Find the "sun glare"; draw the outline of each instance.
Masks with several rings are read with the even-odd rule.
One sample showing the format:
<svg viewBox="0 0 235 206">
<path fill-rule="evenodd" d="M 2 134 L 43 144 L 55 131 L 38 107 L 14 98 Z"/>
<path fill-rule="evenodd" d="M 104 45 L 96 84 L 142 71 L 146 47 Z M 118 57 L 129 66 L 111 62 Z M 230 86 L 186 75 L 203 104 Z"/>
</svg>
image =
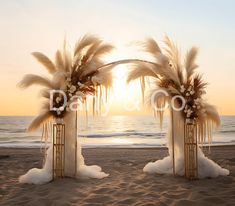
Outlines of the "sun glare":
<svg viewBox="0 0 235 206">
<path fill-rule="evenodd" d="M 111 113 L 119 114 L 123 113 L 127 113 L 140 112 L 141 108 L 141 98 L 140 85 L 138 81 L 131 82 L 130 84 L 127 84 L 126 79 L 127 81 L 128 70 L 128 66 L 126 65 L 121 65 L 116 67 L 113 71 L 113 83 L 112 92 L 109 97 L 109 101 L 111 105 Z"/>
<path fill-rule="evenodd" d="M 113 75 L 114 79 L 113 80 L 113 95 L 118 99 L 125 99 L 127 100 L 134 99 L 134 98 L 139 92 L 139 85 L 137 81 L 129 84 L 127 84 L 126 79 L 127 81 L 128 70 L 127 66 L 123 65 L 119 65 L 121 66 L 117 66 L 113 71 Z"/>
<path fill-rule="evenodd" d="M 131 144 L 134 143 L 130 141 L 130 140 L 118 138 L 114 138 L 113 140 L 112 138 L 112 142 L 116 144 Z"/>
<path fill-rule="evenodd" d="M 122 98 L 123 97 L 127 96 L 127 87 L 126 83 L 127 71 L 124 65 L 121 65 L 117 67 L 113 70 L 114 81 L 113 79 L 113 91 L 115 96 L 118 97 Z"/>
</svg>

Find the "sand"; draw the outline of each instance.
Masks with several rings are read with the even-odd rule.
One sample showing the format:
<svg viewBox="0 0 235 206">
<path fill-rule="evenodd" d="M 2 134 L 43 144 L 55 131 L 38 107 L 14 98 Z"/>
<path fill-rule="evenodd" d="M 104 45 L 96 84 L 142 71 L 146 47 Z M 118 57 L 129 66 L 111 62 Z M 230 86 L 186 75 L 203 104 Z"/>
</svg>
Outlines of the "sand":
<svg viewBox="0 0 235 206">
<path fill-rule="evenodd" d="M 230 176 L 223 177 L 219 177 L 215 179 L 209 179 L 189 181 L 181 177 L 174 177 L 170 175 L 154 175 L 144 174 L 142 170 L 145 164 L 150 161 L 154 161 L 167 155 L 167 150 L 163 148 L 133 149 L 112 149 L 108 148 L 84 149 L 83 152 L 87 164 L 97 164 L 101 166 L 105 172 L 109 173 L 110 176 L 101 180 L 94 179 L 82 180 L 67 178 L 59 180 L 43 185 L 18 184 L 18 177 L 23 174 L 29 169 L 33 167 L 41 167 L 42 161 L 42 154 L 39 149 L 20 149 L 0 148 L 0 205 L 28 205 L 32 206 L 37 205 L 43 205 L 47 206 L 54 205 L 75 205 L 84 206 L 102 205 L 106 206 L 115 205 L 153 205 L 151 206 L 160 205 L 198 205 L 203 206 L 210 205 L 234 205 L 235 199 L 235 146 L 220 146 L 211 148 L 211 154 L 207 155 L 222 166 L 230 170 Z"/>
</svg>

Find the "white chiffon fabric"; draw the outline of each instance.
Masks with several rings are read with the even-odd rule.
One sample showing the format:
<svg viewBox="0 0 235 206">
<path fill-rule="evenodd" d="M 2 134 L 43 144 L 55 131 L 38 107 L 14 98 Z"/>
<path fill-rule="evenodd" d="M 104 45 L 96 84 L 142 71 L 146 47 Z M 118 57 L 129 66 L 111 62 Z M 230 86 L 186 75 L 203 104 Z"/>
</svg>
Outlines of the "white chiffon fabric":
<svg viewBox="0 0 235 206">
<path fill-rule="evenodd" d="M 65 140 L 66 138 L 65 147 L 65 177 L 74 177 L 76 164 L 75 163 L 75 143 L 76 139 L 75 122 L 75 112 L 70 112 L 64 119 L 66 127 L 65 132 Z M 42 169 L 35 168 L 31 169 L 25 174 L 19 177 L 19 183 L 40 184 L 44 184 L 52 180 L 52 145 L 50 145 L 47 152 L 45 163 Z M 101 167 L 96 165 L 88 166 L 85 163 L 83 155 L 82 156 L 81 146 L 79 142 L 79 138 L 78 137 L 77 146 L 77 159 L 76 178 L 86 179 L 87 178 L 94 178 L 101 179 L 108 176 L 110 174 L 103 173 Z"/>
<path fill-rule="evenodd" d="M 182 124 L 184 120 L 183 119 L 179 112 L 175 111 L 174 112 L 173 124 L 170 129 L 167 136 L 168 140 L 168 145 L 169 156 L 166 157 L 161 160 L 156 160 L 158 161 L 148 163 L 143 169 L 144 172 L 149 173 L 167 174 L 171 174 L 173 173 L 173 169 L 172 146 L 172 140 L 171 136 L 172 126 L 174 127 L 174 132 L 175 164 L 175 171 L 177 175 L 183 176 L 184 174 L 184 154 L 183 150 L 184 146 L 184 140 L 183 135 L 184 131 L 183 124 Z M 224 176 L 229 175 L 229 170 L 223 168 L 218 165 L 218 164 L 211 160 L 206 157 L 200 148 L 198 148 L 198 176 L 200 179 L 209 177 L 213 178 L 218 176 L 220 175 Z"/>
</svg>

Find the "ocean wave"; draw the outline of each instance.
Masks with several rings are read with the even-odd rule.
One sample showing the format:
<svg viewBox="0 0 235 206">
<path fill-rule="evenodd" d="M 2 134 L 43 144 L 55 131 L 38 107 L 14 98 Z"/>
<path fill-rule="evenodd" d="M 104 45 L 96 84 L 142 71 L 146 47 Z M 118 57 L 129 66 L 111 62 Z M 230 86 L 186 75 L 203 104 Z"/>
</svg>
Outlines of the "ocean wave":
<svg viewBox="0 0 235 206">
<path fill-rule="evenodd" d="M 235 133 L 235 130 L 221 130 L 217 133 Z"/>
<path fill-rule="evenodd" d="M 26 133 L 27 128 L 26 130 L 26 128 L 22 129 L 18 129 L 8 128 L 0 128 L 0 132 L 9 133 Z"/>
<path fill-rule="evenodd" d="M 31 140 L 27 141 L 17 140 L 9 140 L 7 141 L 0 141 L 0 145 L 3 144 L 31 144 L 29 143 L 36 144 L 44 144 L 44 142 L 39 140 L 33 140 L 35 141 Z"/>
<path fill-rule="evenodd" d="M 166 133 L 153 133 L 137 132 L 123 132 L 119 133 L 104 133 L 100 134 L 102 133 L 92 134 L 81 134 L 77 135 L 80 137 L 93 138 L 100 138 L 117 137 L 128 137 L 126 136 L 130 137 L 133 136 L 146 137 L 150 137 L 161 138 L 165 137 Z"/>
<path fill-rule="evenodd" d="M 117 118 L 115 117 L 106 117 L 104 123 L 102 119 L 90 119 L 87 127 L 82 124 L 79 125 L 78 137 L 80 137 L 84 147 L 156 147 L 166 142 L 166 133 L 168 130 L 168 125 L 166 120 L 163 126 L 163 130 L 160 130 L 155 121 L 152 117 L 133 117 L 129 116 L 122 119 Z M 31 119 L 31 117 L 0 117 L 0 147 L 41 147 L 45 144 L 41 140 L 41 131 L 37 131 L 33 133 L 26 133 L 27 126 Z M 235 116 L 233 117 L 222 117 L 222 124 L 220 128 L 213 136 L 213 145 L 218 144 L 224 145 L 227 144 L 235 144 Z"/>
<path fill-rule="evenodd" d="M 127 144 L 86 144 L 82 143 L 82 148 L 153 148 L 166 147 L 166 145 L 164 144 L 139 143 Z M 47 148 L 49 144 L 45 145 L 45 143 L 41 142 L 4 142 L 6 143 L 0 142 L 0 148 L 43 148 L 46 146 Z M 209 146 L 218 146 L 235 145 L 235 142 L 233 141 L 229 142 L 214 142 Z M 208 144 L 203 145 L 206 146 L 208 146 Z"/>
</svg>

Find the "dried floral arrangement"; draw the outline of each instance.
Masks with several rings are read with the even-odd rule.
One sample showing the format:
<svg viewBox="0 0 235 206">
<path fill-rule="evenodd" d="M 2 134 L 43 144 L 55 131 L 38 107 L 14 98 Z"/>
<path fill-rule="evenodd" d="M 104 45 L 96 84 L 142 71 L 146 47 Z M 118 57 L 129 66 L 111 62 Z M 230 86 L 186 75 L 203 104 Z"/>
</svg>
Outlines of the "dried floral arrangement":
<svg viewBox="0 0 235 206">
<path fill-rule="evenodd" d="M 171 41 L 167 36 L 164 41 L 165 47 L 162 51 L 157 42 L 153 39 L 148 39 L 144 44 L 144 50 L 151 55 L 154 61 L 139 62 L 138 64 L 134 65 L 128 76 L 127 82 L 140 78 L 142 91 L 144 94 L 145 86 L 145 78 L 150 77 L 154 79 L 154 88 L 150 91 L 147 102 L 150 103 L 150 100 L 156 90 L 161 89 L 167 92 L 170 96 L 165 96 L 163 95 L 154 99 L 154 102 L 158 108 L 164 108 L 167 102 L 169 102 L 171 98 L 177 95 L 182 96 L 185 100 L 185 105 L 181 113 L 187 122 L 195 122 L 195 123 L 199 130 L 198 135 L 198 139 L 200 143 L 205 143 L 207 136 L 209 144 L 212 140 L 211 133 L 212 129 L 220 124 L 220 119 L 217 111 L 214 106 L 207 103 L 203 97 L 206 92 L 205 89 L 207 84 L 203 81 L 201 76 L 195 72 L 198 66 L 195 62 L 198 52 L 197 48 L 193 47 L 187 53 L 184 61 L 182 64 L 180 52 L 176 44 Z M 156 111 L 159 116 L 162 125 L 163 111 Z M 176 99 L 176 104 L 181 108 L 183 102 L 179 99 Z"/>
<path fill-rule="evenodd" d="M 79 101 L 86 104 L 87 96 L 90 95 L 97 97 L 93 99 L 93 111 L 96 107 L 100 108 L 102 94 L 107 96 L 108 89 L 112 86 L 112 74 L 111 70 L 115 64 L 107 65 L 103 67 L 105 64 L 102 59 L 103 55 L 108 53 L 113 49 L 112 45 L 105 43 L 100 39 L 92 35 L 86 35 L 78 41 L 76 45 L 73 54 L 68 48 L 65 41 L 63 49 L 56 52 L 55 59 L 55 64 L 47 57 L 43 54 L 38 52 L 31 53 L 48 71 L 51 75 L 51 78 L 43 77 L 38 75 L 30 74 L 26 75 L 19 84 L 20 87 L 25 88 L 34 85 L 41 85 L 43 88 L 40 95 L 45 99 L 45 103 L 43 104 L 41 113 L 33 120 L 28 129 L 30 131 L 37 129 L 39 126 L 53 118 L 63 118 L 70 110 L 69 106 L 74 102 Z M 53 104 L 52 111 L 50 108 L 50 91 L 54 90 L 59 90 L 64 92 L 65 96 L 60 93 L 54 93 L 52 103 Z M 65 99 L 67 99 L 68 104 L 63 104 Z"/>
</svg>

